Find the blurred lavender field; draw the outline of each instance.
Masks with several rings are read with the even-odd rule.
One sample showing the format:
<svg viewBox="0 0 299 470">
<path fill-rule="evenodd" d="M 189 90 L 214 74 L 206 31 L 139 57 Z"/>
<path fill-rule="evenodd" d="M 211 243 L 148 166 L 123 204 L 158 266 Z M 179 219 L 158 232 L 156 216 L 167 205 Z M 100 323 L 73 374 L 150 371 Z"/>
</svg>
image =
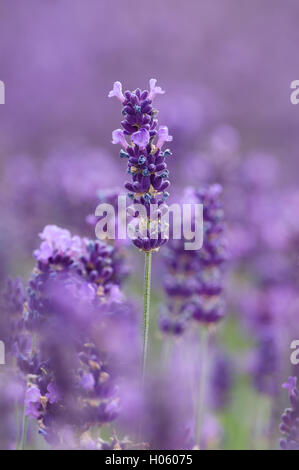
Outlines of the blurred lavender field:
<svg viewBox="0 0 299 470">
<path fill-rule="evenodd" d="M 296 387 L 299 367 L 290 364 L 291 342 L 299 338 L 298 313 L 299 198 L 297 153 L 299 108 L 290 104 L 290 83 L 298 78 L 299 6 L 297 0 L 205 1 L 153 0 L 149 6 L 135 0 L 118 2 L 71 0 L 43 1 L 0 0 L 0 78 L 6 86 L 6 104 L 0 106 L 0 190 L 1 198 L 0 267 L 1 297 L 0 340 L 6 341 L 8 365 L 0 367 L 0 449 L 21 448 L 22 412 L 25 403 L 29 418 L 27 448 L 81 448 L 226 449 L 272 449 L 285 448 L 299 448 L 299 393 Z M 181 247 L 170 242 L 153 256 L 149 375 L 147 386 L 141 393 L 138 374 L 141 346 L 143 257 L 136 248 L 126 243 L 113 246 L 95 242 L 93 216 L 97 203 L 124 191 L 125 170 L 116 148 L 111 145 L 111 133 L 120 123 L 119 103 L 107 97 L 115 81 L 120 80 L 126 90 L 145 89 L 153 76 L 167 94 L 154 98 L 161 122 L 167 124 L 174 141 L 169 144 L 173 153 L 167 161 L 171 177 L 170 202 L 181 202 L 186 196 L 203 202 L 212 231 L 213 247 L 203 245 L 206 252 L 223 245 L 214 233 L 225 232 L 225 254 L 208 261 L 197 253 L 195 261 L 181 253 Z M 199 325 L 212 311 L 216 325 L 210 337 L 205 391 L 189 383 L 202 376 L 202 355 Z M 200 441 L 196 441 L 191 403 L 194 395 L 205 394 L 205 412 L 201 419 Z M 198 299 L 187 312 L 182 306 L 196 289 Z M 141 443 L 138 431 L 140 415 L 145 424 Z M 94 297 L 102 299 L 97 308 L 89 304 Z M 281 416 L 291 399 L 292 410 Z M 68 331 L 70 340 L 61 345 Z M 52 226 L 58 226 L 71 232 L 62 232 Z M 225 261 L 224 273 L 218 267 Z M 223 216 L 214 218 L 217 209 Z"/>
</svg>

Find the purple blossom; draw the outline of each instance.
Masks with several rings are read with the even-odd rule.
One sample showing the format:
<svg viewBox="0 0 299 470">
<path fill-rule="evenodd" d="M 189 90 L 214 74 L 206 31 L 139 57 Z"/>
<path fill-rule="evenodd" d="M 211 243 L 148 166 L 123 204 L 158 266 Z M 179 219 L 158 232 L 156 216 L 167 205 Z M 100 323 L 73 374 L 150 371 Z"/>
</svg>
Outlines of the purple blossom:
<svg viewBox="0 0 299 470">
<path fill-rule="evenodd" d="M 154 99 L 156 95 L 160 94 L 164 94 L 165 92 L 160 86 L 156 86 L 157 80 L 155 79 L 150 79 L 149 83 L 150 87 L 150 90 L 149 97 L 152 101 Z"/>
<path fill-rule="evenodd" d="M 122 85 L 120 82 L 116 81 L 113 86 L 113 89 L 109 92 L 108 97 L 114 97 L 118 98 L 122 103 L 125 99 L 122 93 Z"/>
<path fill-rule="evenodd" d="M 117 129 L 112 132 L 112 143 L 115 144 L 119 144 L 125 149 L 127 149 L 128 145 L 128 144 L 125 138 L 124 132 L 120 129 Z"/>
<path fill-rule="evenodd" d="M 89 373 L 85 374 L 83 374 L 80 381 L 80 386 L 86 390 L 89 391 L 93 389 L 95 385 L 95 380 L 93 375 Z"/>
<path fill-rule="evenodd" d="M 173 137 L 169 135 L 168 128 L 167 126 L 160 126 L 158 132 L 158 137 L 157 146 L 160 150 L 164 144 L 164 143 L 173 141 Z"/>
<path fill-rule="evenodd" d="M 120 143 L 126 151 L 120 150 L 120 157 L 128 159 L 127 170 L 132 180 L 125 183 L 125 187 L 129 192 L 129 196 L 134 203 L 144 205 L 146 212 L 146 217 L 144 221 L 141 217 L 136 216 L 135 234 L 133 242 L 136 247 L 143 251 L 156 251 L 167 242 L 167 237 L 161 223 L 161 215 L 168 210 L 165 201 L 169 194 L 167 190 L 170 185 L 168 178 L 169 174 L 165 158 L 171 155 L 169 148 L 162 153 L 161 148 L 165 142 L 170 142 L 173 138 L 169 135 L 167 126 L 161 126 L 157 132 L 158 122 L 156 118 L 157 111 L 153 109 L 152 102 L 155 95 L 165 93 L 160 87 L 156 87 L 156 79 L 151 79 L 150 84 L 150 91 L 137 88 L 134 92 L 126 91 L 124 95 L 122 114 L 124 118 L 121 124 L 123 130 L 114 131 L 113 143 Z M 154 227 L 149 223 L 150 209 L 153 204 L 157 207 L 155 214 L 157 221 Z M 125 136 L 129 136 L 130 144 L 125 140 Z M 157 141 L 155 144 L 155 138 L 158 134 Z"/>
<path fill-rule="evenodd" d="M 61 255 L 62 253 L 70 257 L 78 258 L 81 248 L 81 239 L 77 236 L 72 237 L 69 231 L 61 228 L 54 225 L 49 225 L 44 228 L 43 232 L 39 234 L 43 241 L 39 249 L 34 251 L 34 255 L 37 259 L 41 261 L 45 261 L 53 256 L 54 254 Z"/>
<path fill-rule="evenodd" d="M 49 401 L 50 404 L 53 404 L 60 401 L 61 399 L 61 395 L 55 383 L 51 381 L 47 387 L 47 392 L 45 396 L 46 396 Z"/>
<path fill-rule="evenodd" d="M 294 377 L 290 376 L 288 380 L 289 381 L 282 384 L 282 388 L 287 389 L 290 397 L 296 395 L 296 391 L 297 377 Z"/>
<path fill-rule="evenodd" d="M 23 326 L 28 337 L 34 332 L 37 341 L 29 347 L 18 338 L 16 355 L 18 364 L 23 373 L 30 376 L 30 383 L 25 400 L 26 414 L 39 422 L 39 431 L 50 445 L 59 448 L 78 448 L 82 434 L 92 426 L 100 426 L 116 419 L 120 410 L 119 398 L 117 394 L 117 381 L 123 365 L 126 363 L 124 375 L 131 372 L 131 361 L 136 361 L 135 336 L 135 319 L 132 307 L 125 301 L 120 289 L 122 279 L 121 264 L 117 257 L 117 249 L 102 242 L 73 237 L 69 231 L 55 226 L 46 226 L 41 235 L 43 240 L 48 242 L 51 248 L 48 258 L 39 255 L 42 249 L 37 250 L 37 264 L 29 284 L 27 301 L 23 311 Z"/>
<path fill-rule="evenodd" d="M 28 416 L 33 419 L 39 417 L 40 415 L 41 398 L 41 394 L 39 388 L 36 386 L 32 385 L 27 389 L 25 399 L 25 412 L 26 416 Z"/>
<path fill-rule="evenodd" d="M 148 144 L 150 139 L 150 135 L 148 130 L 143 128 L 140 129 L 140 130 L 132 134 L 131 139 L 134 144 L 139 146 L 140 149 L 144 149 Z"/>
</svg>

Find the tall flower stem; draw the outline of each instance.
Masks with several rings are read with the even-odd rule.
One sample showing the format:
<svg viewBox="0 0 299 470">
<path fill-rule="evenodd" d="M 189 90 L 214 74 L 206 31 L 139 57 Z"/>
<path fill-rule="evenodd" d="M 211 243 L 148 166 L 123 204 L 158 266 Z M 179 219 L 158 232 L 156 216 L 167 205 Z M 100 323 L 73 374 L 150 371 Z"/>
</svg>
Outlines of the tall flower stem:
<svg viewBox="0 0 299 470">
<path fill-rule="evenodd" d="M 143 333 L 143 354 L 142 377 L 142 381 L 144 384 L 146 369 L 147 358 L 148 342 L 149 330 L 150 308 L 150 302 L 151 268 L 151 260 L 152 252 L 145 252 L 145 264 L 144 287 L 144 310 Z"/>
<path fill-rule="evenodd" d="M 206 396 L 206 390 L 208 370 L 208 354 L 209 332 L 208 327 L 203 327 L 201 332 L 200 349 L 200 363 L 199 384 L 199 388 L 196 402 L 195 417 L 195 446 L 199 448 L 204 420 L 205 413 L 204 412 L 205 408 L 204 408 Z"/>
</svg>

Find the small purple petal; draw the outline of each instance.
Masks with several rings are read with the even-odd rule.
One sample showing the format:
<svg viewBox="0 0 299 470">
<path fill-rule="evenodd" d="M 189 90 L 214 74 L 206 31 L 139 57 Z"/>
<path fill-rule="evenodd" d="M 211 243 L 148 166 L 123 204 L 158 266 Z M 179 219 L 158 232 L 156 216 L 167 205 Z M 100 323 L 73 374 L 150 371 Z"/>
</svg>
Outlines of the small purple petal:
<svg viewBox="0 0 299 470">
<path fill-rule="evenodd" d="M 115 144 L 120 144 L 123 148 L 127 149 L 128 145 L 128 144 L 125 138 L 124 132 L 120 129 L 117 129 L 112 132 L 112 143 Z"/>
<path fill-rule="evenodd" d="M 108 97 L 114 97 L 114 96 L 119 99 L 122 103 L 125 101 L 125 98 L 122 92 L 122 86 L 121 82 L 117 81 L 116 81 L 113 86 L 113 89 L 109 92 Z"/>
<path fill-rule="evenodd" d="M 131 138 L 133 143 L 136 145 L 137 145 L 142 149 L 146 147 L 149 142 L 150 138 L 150 134 L 149 133 L 146 129 L 142 128 L 141 129 L 133 134 Z"/>
<path fill-rule="evenodd" d="M 51 404 L 58 402 L 61 398 L 61 396 L 59 392 L 55 383 L 51 382 L 47 387 L 48 393 L 46 393 L 46 396 Z"/>
<path fill-rule="evenodd" d="M 288 389 L 290 397 L 293 394 L 294 390 L 296 387 L 297 378 L 295 377 L 290 376 L 288 379 L 288 382 L 282 384 L 282 388 Z"/>
<path fill-rule="evenodd" d="M 165 92 L 162 88 L 158 86 L 158 87 L 156 86 L 157 80 L 155 79 L 150 79 L 149 83 L 150 87 L 150 92 L 149 97 L 152 101 L 154 99 L 157 94 L 164 94 Z"/>
<path fill-rule="evenodd" d="M 165 142 L 169 142 L 173 140 L 173 137 L 169 135 L 168 127 L 166 126 L 160 126 L 158 132 L 158 139 L 157 146 L 160 150 L 161 149 Z"/>
</svg>

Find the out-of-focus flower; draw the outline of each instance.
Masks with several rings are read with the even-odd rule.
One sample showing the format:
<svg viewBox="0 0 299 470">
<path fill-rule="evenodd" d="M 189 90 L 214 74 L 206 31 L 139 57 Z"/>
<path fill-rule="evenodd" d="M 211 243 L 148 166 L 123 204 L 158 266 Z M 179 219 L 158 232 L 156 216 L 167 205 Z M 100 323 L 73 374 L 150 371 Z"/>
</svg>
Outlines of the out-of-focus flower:
<svg viewBox="0 0 299 470">
<path fill-rule="evenodd" d="M 28 377 L 29 383 L 25 399 L 25 413 L 32 419 L 37 419 L 40 432 L 49 444 L 57 448 L 78 447 L 81 435 L 95 425 L 99 426 L 117 419 L 120 407 L 120 398 L 118 393 L 117 378 L 132 373 L 131 363 L 136 360 L 137 343 L 134 339 L 136 333 L 134 310 L 124 299 L 120 291 L 120 285 L 123 278 L 121 266 L 115 257 L 117 249 L 102 242 L 73 237 L 67 230 L 54 226 L 46 226 L 40 237 L 50 248 L 47 259 L 46 251 L 42 249 L 35 252 L 37 264 L 28 288 L 23 311 L 22 330 L 16 338 L 15 354 L 21 371 Z M 21 339 L 25 327 L 27 337 L 33 338 L 30 346 Z M 120 341 L 120 329 L 125 338 Z"/>
<path fill-rule="evenodd" d="M 157 80 L 155 79 L 150 79 L 149 83 L 150 87 L 149 99 L 153 100 L 157 94 L 164 94 L 165 92 L 161 87 L 157 86 L 156 87 Z"/>
<path fill-rule="evenodd" d="M 168 129 L 167 126 L 160 126 L 158 132 L 158 137 L 157 146 L 160 150 L 164 144 L 164 143 L 173 141 L 173 137 L 169 135 Z"/>
<path fill-rule="evenodd" d="M 125 138 L 124 131 L 120 129 L 117 129 L 112 132 L 112 143 L 115 144 L 119 144 L 125 149 L 127 149 L 128 145 L 128 144 Z"/>
<path fill-rule="evenodd" d="M 160 328 L 167 333 L 181 334 L 184 330 L 186 322 L 192 319 L 204 323 L 214 323 L 220 320 L 224 313 L 224 309 L 222 297 L 223 283 L 223 270 L 222 266 L 227 257 L 226 243 L 224 235 L 223 210 L 220 200 L 221 189 L 220 185 L 214 185 L 202 190 L 188 189 L 185 198 L 186 202 L 196 202 L 203 205 L 203 247 L 196 251 L 185 251 L 184 240 L 170 240 L 164 259 L 169 272 L 165 279 L 164 287 L 169 299 L 169 316 L 164 313 L 160 320 Z"/>
<path fill-rule="evenodd" d="M 34 251 L 34 255 L 38 260 L 45 261 L 48 259 L 52 258 L 54 254 L 58 256 L 63 254 L 67 256 L 72 258 L 77 259 L 82 251 L 81 240 L 77 235 L 72 237 L 69 231 L 61 228 L 54 225 L 49 225 L 44 228 L 43 233 L 40 233 L 40 237 L 43 241 L 39 249 Z"/>
</svg>

